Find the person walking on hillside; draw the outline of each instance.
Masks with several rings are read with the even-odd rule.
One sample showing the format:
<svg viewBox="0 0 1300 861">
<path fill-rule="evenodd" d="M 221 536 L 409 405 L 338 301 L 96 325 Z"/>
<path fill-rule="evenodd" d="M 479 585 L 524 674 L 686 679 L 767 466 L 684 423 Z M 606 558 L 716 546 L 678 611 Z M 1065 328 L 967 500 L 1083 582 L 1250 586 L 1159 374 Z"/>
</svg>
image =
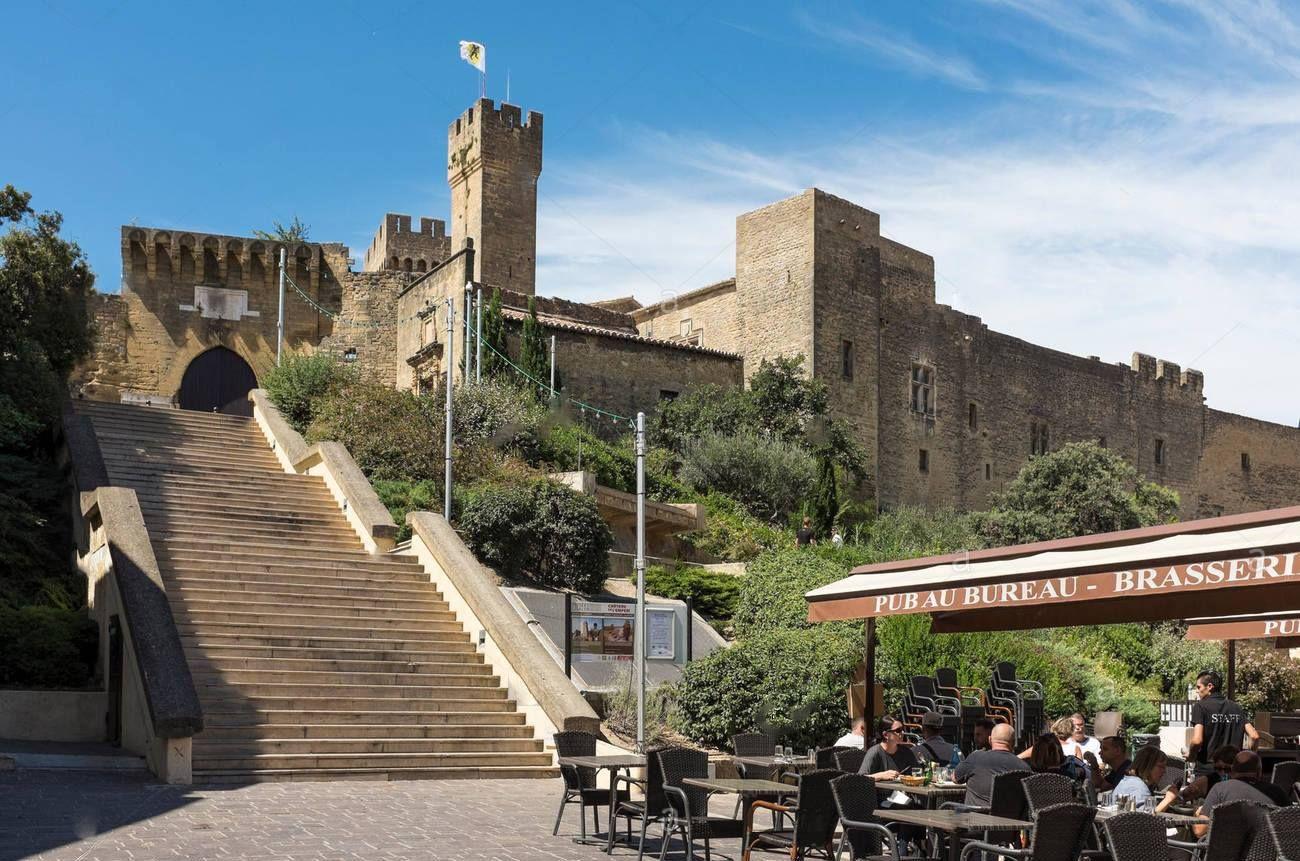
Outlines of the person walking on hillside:
<svg viewBox="0 0 1300 861">
<path fill-rule="evenodd" d="M 815 538 L 815 534 L 810 517 L 805 516 L 802 521 L 802 526 L 796 531 L 796 543 L 799 548 L 806 547 L 816 543 Z"/>
<path fill-rule="evenodd" d="M 1189 757 L 1195 762 L 1198 773 L 1208 773 L 1213 770 L 1209 754 L 1229 745 L 1242 750 L 1252 749 L 1258 745 L 1259 734 L 1240 706 L 1221 692 L 1222 678 L 1215 672 L 1204 672 L 1197 678 L 1195 689 L 1201 700 L 1193 706 L 1191 718 L 1193 729 L 1189 747 Z M 1249 738 L 1249 744 L 1243 744 Z"/>
</svg>

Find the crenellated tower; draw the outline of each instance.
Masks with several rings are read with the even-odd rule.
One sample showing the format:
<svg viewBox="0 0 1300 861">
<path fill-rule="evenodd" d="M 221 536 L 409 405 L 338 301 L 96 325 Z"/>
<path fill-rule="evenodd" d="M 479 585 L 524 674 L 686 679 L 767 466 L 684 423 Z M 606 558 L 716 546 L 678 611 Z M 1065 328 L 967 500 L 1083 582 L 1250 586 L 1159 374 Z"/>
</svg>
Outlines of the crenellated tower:
<svg viewBox="0 0 1300 861">
<path fill-rule="evenodd" d="M 450 125 L 448 137 L 448 180 L 451 190 L 452 250 L 462 248 L 467 237 L 475 240 L 475 279 L 526 294 L 535 293 L 536 223 L 537 182 L 542 168 L 542 114 L 530 111 L 524 119 L 520 107 L 503 102 L 498 109 L 491 99 L 481 99 Z"/>
</svg>

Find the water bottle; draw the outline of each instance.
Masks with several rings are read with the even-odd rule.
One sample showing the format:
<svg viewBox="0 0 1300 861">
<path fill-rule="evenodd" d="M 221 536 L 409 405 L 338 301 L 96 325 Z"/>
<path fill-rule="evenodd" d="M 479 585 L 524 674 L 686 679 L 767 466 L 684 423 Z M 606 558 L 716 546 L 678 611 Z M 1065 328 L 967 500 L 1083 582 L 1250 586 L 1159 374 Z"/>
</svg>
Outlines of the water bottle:
<svg viewBox="0 0 1300 861">
<path fill-rule="evenodd" d="M 953 744 L 952 749 L 952 753 L 950 758 L 949 767 L 955 771 L 962 761 L 962 756 L 958 745 Z"/>
</svg>

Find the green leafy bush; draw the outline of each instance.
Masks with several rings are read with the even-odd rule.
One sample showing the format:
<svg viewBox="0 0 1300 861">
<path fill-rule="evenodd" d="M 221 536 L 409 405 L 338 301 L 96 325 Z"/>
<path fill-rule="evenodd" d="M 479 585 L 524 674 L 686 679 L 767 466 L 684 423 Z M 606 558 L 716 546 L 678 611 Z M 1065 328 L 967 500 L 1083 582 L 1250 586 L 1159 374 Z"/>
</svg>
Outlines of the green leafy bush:
<svg viewBox="0 0 1300 861">
<path fill-rule="evenodd" d="M 682 542 L 700 552 L 721 560 L 731 562 L 747 562 L 766 550 L 787 546 L 794 542 L 793 536 L 756 519 L 734 500 L 718 492 L 709 492 L 702 497 L 707 516 L 705 529 L 684 534 L 679 537 Z"/>
<path fill-rule="evenodd" d="M 748 433 L 731 436 L 706 434 L 686 450 L 683 456 L 682 479 L 702 492 L 715 491 L 737 499 L 753 516 L 775 521 L 782 520 L 807 499 L 815 478 L 815 461 L 805 450 L 785 442 Z"/>
<path fill-rule="evenodd" d="M 466 504 L 459 523 L 468 545 L 479 559 L 507 578 L 527 577 L 540 584 L 569 589 L 585 594 L 597 593 L 602 587 L 608 570 L 608 554 L 614 542 L 592 499 L 550 481 L 537 481 L 530 484 L 510 486 L 488 486 L 476 490 Z"/>
<path fill-rule="evenodd" d="M 637 731 L 637 693 L 635 689 L 635 675 L 630 664 L 618 675 L 614 688 L 604 695 L 601 717 L 612 730 L 627 739 L 635 739 Z M 673 688 L 667 684 L 651 686 L 647 680 L 644 717 L 645 738 L 648 744 L 655 744 L 665 740 L 669 734 L 670 727 L 669 722 L 673 699 Z"/>
<path fill-rule="evenodd" d="M 373 480 L 440 481 L 443 474 L 443 442 L 442 411 L 431 399 L 385 385 L 359 381 L 330 393 L 316 403 L 313 419 L 305 434 L 308 441 L 336 441 L 345 445 L 361 469 Z"/>
<path fill-rule="evenodd" d="M 575 471 L 581 469 L 594 474 L 599 484 L 629 493 L 636 491 L 636 466 L 631 440 L 624 445 L 608 442 L 583 425 L 572 423 L 553 423 L 543 428 L 538 451 L 539 461 L 556 471 Z"/>
<path fill-rule="evenodd" d="M 1288 711 L 1300 704 L 1300 664 L 1290 658 L 1287 650 L 1276 650 L 1263 643 L 1245 643 L 1237 649 L 1236 698 L 1248 715 L 1256 711 Z"/>
<path fill-rule="evenodd" d="M 503 380 L 488 379 L 478 384 L 457 386 L 453 391 L 453 434 L 457 446 L 476 445 L 489 445 L 502 452 L 525 454 L 533 452 L 536 448 L 539 429 L 545 420 L 546 412 L 534 399 L 523 397 L 518 387 Z M 438 405 L 436 413 L 440 422 L 444 421 L 442 412 L 446 391 L 432 395 L 431 400 Z"/>
<path fill-rule="evenodd" d="M 400 530 L 396 540 L 402 542 L 411 537 L 411 528 L 406 522 L 406 515 L 413 511 L 435 511 L 441 513 L 443 506 L 443 485 L 430 481 L 420 481 L 376 480 L 372 484 L 381 501 L 389 511 Z"/>
<path fill-rule="evenodd" d="M 651 566 L 646 570 L 646 589 L 652 594 L 676 600 L 691 600 L 696 611 L 706 617 L 713 619 L 730 620 L 734 615 L 741 587 L 741 578 L 734 575 L 692 566 L 681 565 L 674 568 Z"/>
<path fill-rule="evenodd" d="M 43 606 L 26 606 L 14 608 L 0 604 L 0 688 L 84 688 L 92 682 L 95 668 L 98 644 L 98 626 L 83 610 Z"/>
<path fill-rule="evenodd" d="M 799 749 L 830 743 L 843 732 L 847 722 L 845 689 L 861 656 L 861 636 L 849 635 L 835 626 L 822 626 L 810 629 L 774 630 L 749 638 L 686 665 L 675 692 L 675 725 L 686 735 L 708 745 L 729 749 L 732 735 L 756 730 L 776 733 L 784 742 Z"/>
<path fill-rule="evenodd" d="M 272 402 L 294 429 L 302 433 L 312 424 L 317 404 L 324 398 L 354 381 L 355 375 L 350 368 L 340 363 L 335 356 L 325 353 L 310 354 L 287 354 L 280 365 L 263 374 L 261 385 Z"/>
<path fill-rule="evenodd" d="M 835 581 L 846 575 L 848 571 L 841 565 L 808 551 L 788 547 L 766 552 L 749 563 L 742 583 L 734 619 L 738 636 L 743 637 L 753 636 L 774 630 L 804 628 L 812 626 L 807 620 L 808 608 L 803 595 L 808 591 Z"/>
</svg>

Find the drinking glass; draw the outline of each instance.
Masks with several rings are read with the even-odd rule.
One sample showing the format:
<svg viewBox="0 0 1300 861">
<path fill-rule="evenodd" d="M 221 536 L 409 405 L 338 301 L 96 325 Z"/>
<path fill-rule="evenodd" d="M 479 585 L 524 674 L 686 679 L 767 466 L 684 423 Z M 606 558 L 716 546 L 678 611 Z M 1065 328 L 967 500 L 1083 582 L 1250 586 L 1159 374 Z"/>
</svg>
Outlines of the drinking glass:
<svg viewBox="0 0 1300 861">
<path fill-rule="evenodd" d="M 787 761 L 792 761 L 794 758 L 794 748 L 791 746 L 784 746 L 784 756 Z"/>
<path fill-rule="evenodd" d="M 807 759 L 810 763 L 814 763 L 816 759 L 816 749 L 811 747 L 807 749 L 806 755 Z"/>
</svg>

